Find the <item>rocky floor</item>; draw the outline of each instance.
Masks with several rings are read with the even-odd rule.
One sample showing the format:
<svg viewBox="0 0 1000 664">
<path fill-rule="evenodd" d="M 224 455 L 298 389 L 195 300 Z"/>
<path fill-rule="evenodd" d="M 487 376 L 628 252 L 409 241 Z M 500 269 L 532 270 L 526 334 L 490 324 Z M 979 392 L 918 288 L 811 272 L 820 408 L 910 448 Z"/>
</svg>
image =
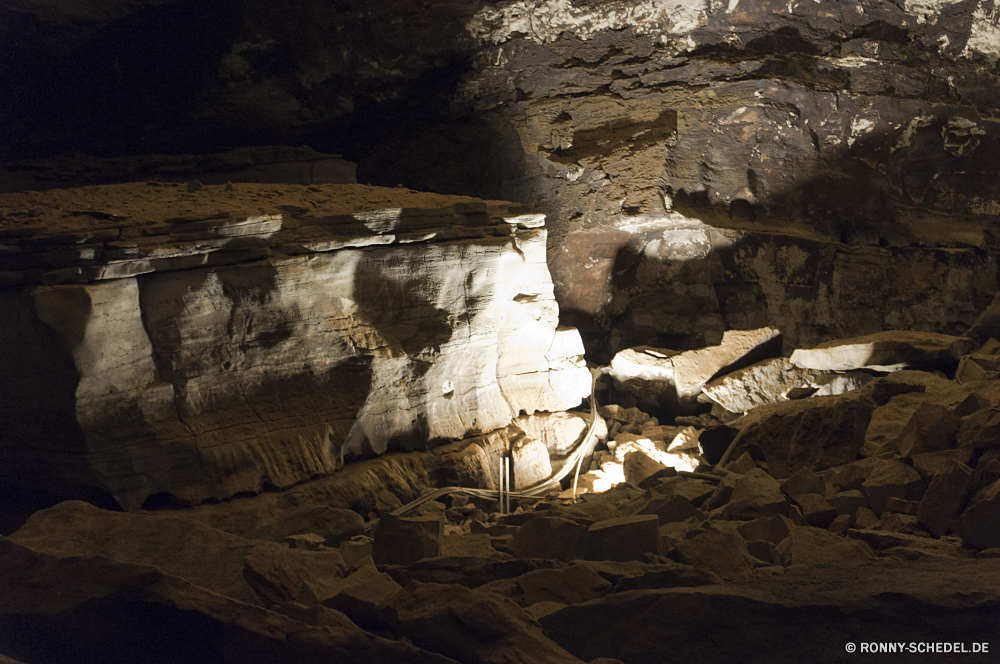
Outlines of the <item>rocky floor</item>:
<svg viewBox="0 0 1000 664">
<path fill-rule="evenodd" d="M 576 502 L 569 491 L 512 500 L 512 511 L 499 513 L 497 502 L 453 492 L 409 509 L 403 502 L 434 491 L 434 467 L 448 455 L 416 451 L 353 464 L 339 474 L 283 492 L 186 509 L 121 514 L 71 500 L 37 512 L 0 544 L 0 653 L 22 662 L 322 661 L 485 662 L 846 662 L 873 652 L 892 652 L 897 661 L 994 661 L 1000 645 L 1000 496 L 1000 436 L 995 423 L 1000 395 L 992 370 L 1000 345 L 990 340 L 968 352 L 972 340 L 889 332 L 874 338 L 845 340 L 740 367 L 722 345 L 693 356 L 640 350 L 673 369 L 626 374 L 622 357 L 603 396 L 622 401 L 671 391 L 677 404 L 714 394 L 715 414 L 679 415 L 667 426 L 635 405 L 610 404 L 599 408 L 609 432 Z M 735 353 L 745 359 L 775 336 L 765 330 Z M 759 400 L 741 415 L 721 406 L 739 400 Z M 615 463 L 623 479 L 597 493 L 594 484 L 612 477 Z M 799 398 L 837 382 L 832 394 Z M 723 376 L 700 382 L 692 366 L 711 375 Z M 724 450 L 715 442 L 727 430 L 731 434 Z"/>
</svg>

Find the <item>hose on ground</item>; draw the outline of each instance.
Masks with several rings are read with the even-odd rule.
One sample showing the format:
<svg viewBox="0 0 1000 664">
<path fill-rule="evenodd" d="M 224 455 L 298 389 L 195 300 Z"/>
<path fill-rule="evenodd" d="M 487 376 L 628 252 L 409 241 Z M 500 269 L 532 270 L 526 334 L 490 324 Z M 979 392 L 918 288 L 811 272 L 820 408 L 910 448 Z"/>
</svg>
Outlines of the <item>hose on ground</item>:
<svg viewBox="0 0 1000 664">
<path fill-rule="evenodd" d="M 573 499 L 576 499 L 577 486 L 580 472 L 584 458 L 592 455 L 597 443 L 595 434 L 599 417 L 596 396 L 596 385 L 599 378 L 610 371 L 610 367 L 602 366 L 593 370 L 590 398 L 590 423 L 582 439 L 560 469 L 551 477 L 523 490 L 503 492 L 497 490 L 452 486 L 440 488 L 426 494 L 392 511 L 392 515 L 401 516 L 427 502 L 449 495 L 457 494 L 499 502 L 503 496 L 512 496 L 516 498 L 533 497 L 561 487 L 562 481 L 573 471 Z M 720 481 L 720 477 L 707 473 L 679 471 L 678 475 L 698 479 L 713 481 Z M 365 525 L 366 534 L 373 529 L 377 521 L 371 521 Z M 724 457 L 723 461 L 728 457 L 740 436 L 739 434 Z M 721 468 L 722 461 L 715 468 Z"/>
</svg>

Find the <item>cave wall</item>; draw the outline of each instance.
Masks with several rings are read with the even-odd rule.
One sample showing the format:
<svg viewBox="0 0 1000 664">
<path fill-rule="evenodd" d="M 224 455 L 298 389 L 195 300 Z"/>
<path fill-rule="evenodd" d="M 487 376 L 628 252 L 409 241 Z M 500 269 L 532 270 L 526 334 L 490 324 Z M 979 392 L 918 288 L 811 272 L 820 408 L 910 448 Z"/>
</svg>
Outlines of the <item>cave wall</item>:
<svg viewBox="0 0 1000 664">
<path fill-rule="evenodd" d="M 642 343 L 684 348 L 718 341 L 723 329 L 775 325 L 785 330 L 787 347 L 896 327 L 961 334 L 998 289 L 996 221 L 1000 206 L 996 173 L 1000 4 L 993 0 L 772 2 L 768 0 L 521 0 L 510 2 L 305 2 L 288 5 L 249 0 L 207 5 L 176 0 L 64 4 L 55 0 L 17 0 L 0 9 L 0 33 L 14 56 L 0 63 L 0 85 L 12 92 L 0 106 L 0 157 L 9 161 L 77 150 L 110 155 L 218 150 L 238 145 L 288 143 L 341 154 L 356 163 L 360 182 L 531 203 L 548 217 L 550 267 L 563 320 L 583 331 L 591 358 L 604 360 L 621 347 Z"/>
</svg>

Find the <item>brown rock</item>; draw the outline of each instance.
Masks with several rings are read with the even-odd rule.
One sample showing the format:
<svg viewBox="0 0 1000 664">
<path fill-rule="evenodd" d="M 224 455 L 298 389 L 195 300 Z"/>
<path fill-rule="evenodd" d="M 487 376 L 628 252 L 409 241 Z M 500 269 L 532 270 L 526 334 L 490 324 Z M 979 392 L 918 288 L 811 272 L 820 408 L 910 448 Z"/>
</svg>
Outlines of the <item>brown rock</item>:
<svg viewBox="0 0 1000 664">
<path fill-rule="evenodd" d="M 887 511 L 880 519 L 876 528 L 877 530 L 908 534 L 912 534 L 922 532 L 917 516 L 913 515 Z"/>
<path fill-rule="evenodd" d="M 916 516 L 922 501 L 916 501 L 906 500 L 892 496 L 886 500 L 886 506 L 887 512 L 893 512 L 907 515 Z"/>
<path fill-rule="evenodd" d="M 823 370 L 847 371 L 864 368 L 890 372 L 905 369 L 935 369 L 950 370 L 956 366 L 958 359 L 953 346 L 960 338 L 942 334 L 912 331 L 887 331 L 870 335 L 824 343 L 811 349 L 796 349 L 791 356 L 792 363 L 801 368 Z"/>
<path fill-rule="evenodd" d="M 863 484 L 877 461 L 876 459 L 864 459 L 832 468 L 823 474 L 824 481 L 838 491 L 845 491 L 860 490 Z"/>
<path fill-rule="evenodd" d="M 915 412 L 895 443 L 895 447 L 901 456 L 910 457 L 917 454 L 947 450 L 954 446 L 955 436 L 960 423 L 960 418 L 950 410 L 938 404 L 928 403 Z"/>
<path fill-rule="evenodd" d="M 383 639 L 360 629 L 342 614 L 329 609 L 309 611 L 319 623 L 315 625 L 199 587 L 152 566 L 118 561 L 99 555 L 53 555 L 35 552 L 0 536 L 0 624 L 18 626 L 18 648 L 28 662 L 51 661 L 55 651 L 60 662 L 199 662 L 209 658 L 222 662 L 335 662 L 346 664 L 369 664 L 373 662 L 398 662 L 402 664 L 455 664 L 454 660 L 393 640 Z"/>
<path fill-rule="evenodd" d="M 803 516 L 810 526 L 821 528 L 828 528 L 839 513 L 823 496 L 813 493 L 805 493 L 799 495 L 795 500 L 802 511 Z"/>
<path fill-rule="evenodd" d="M 513 548 L 515 557 L 523 559 L 543 558 L 567 561 L 574 558 L 578 544 L 588 527 L 570 520 L 554 517 L 535 517 L 523 524 L 513 537 Z"/>
<path fill-rule="evenodd" d="M 354 569 L 359 562 L 373 554 L 373 541 L 371 537 L 363 536 L 346 542 L 342 542 L 338 550 L 341 554 L 345 563 L 346 569 Z"/>
<path fill-rule="evenodd" d="M 977 465 L 975 473 L 974 486 L 977 491 L 985 488 L 1000 479 L 1000 459 L 988 459 L 982 458 Z"/>
<path fill-rule="evenodd" d="M 303 562 L 302 556 L 292 556 L 282 547 L 260 544 L 251 549 L 244 559 L 243 577 L 267 607 L 290 602 L 311 605 L 316 604 L 335 592 L 334 587 L 339 580 L 339 576 L 321 576 L 313 573 L 309 566 Z"/>
<path fill-rule="evenodd" d="M 871 507 L 877 514 L 882 515 L 887 509 L 887 499 L 892 496 L 906 500 L 920 500 L 926 488 L 926 484 L 915 469 L 898 461 L 889 459 L 877 461 L 868 477 L 862 485 L 862 489 L 868 498 Z"/>
<path fill-rule="evenodd" d="M 737 526 L 737 530 L 747 542 L 760 540 L 767 541 L 775 545 L 784 540 L 795 526 L 789 518 L 781 516 L 773 516 L 759 518 Z"/>
<path fill-rule="evenodd" d="M 917 516 L 920 523 L 927 527 L 932 534 L 939 537 L 947 533 L 952 523 L 966 505 L 972 486 L 974 473 L 971 468 L 963 464 L 952 462 L 948 469 L 934 475 L 920 504 Z"/>
<path fill-rule="evenodd" d="M 376 607 L 400 590 L 401 586 L 387 573 L 379 572 L 371 558 L 366 558 L 351 574 L 334 585 L 334 592 L 320 600 L 323 606 L 339 611 L 349 617 L 357 624 L 363 626 L 377 621 Z"/>
<path fill-rule="evenodd" d="M 698 534 L 677 543 L 675 549 L 680 562 L 711 571 L 726 580 L 744 580 L 750 578 L 753 572 L 753 564 L 745 540 L 733 529 L 726 527 L 720 527 L 708 522 Z"/>
<path fill-rule="evenodd" d="M 364 533 L 364 519 L 354 511 L 321 505 L 300 509 L 286 514 L 272 522 L 257 528 L 247 534 L 247 538 L 281 542 L 292 536 L 306 534 L 313 534 L 321 536 L 323 545 L 336 548 L 341 542 Z"/>
<path fill-rule="evenodd" d="M 988 549 L 1000 547 L 1000 530 L 997 526 L 1000 521 L 1000 480 L 980 491 L 972 500 L 970 505 L 955 522 L 953 528 L 956 534 L 968 545 L 977 549 Z"/>
<path fill-rule="evenodd" d="M 965 399 L 952 409 L 952 412 L 960 418 L 967 416 L 984 409 L 988 408 L 992 405 L 988 399 L 979 393 L 974 392 L 966 397 Z"/>
<path fill-rule="evenodd" d="M 691 519 L 702 521 L 706 518 L 702 511 L 694 507 L 688 499 L 681 495 L 676 495 L 670 498 L 662 497 L 655 497 L 646 507 L 641 510 L 640 514 L 654 514 L 658 517 L 660 525 Z"/>
<path fill-rule="evenodd" d="M 798 495 L 808 493 L 826 495 L 825 482 L 806 467 L 801 467 L 785 480 L 781 484 L 781 488 L 784 493 L 794 500 Z"/>
<path fill-rule="evenodd" d="M 829 504 L 836 509 L 839 514 L 854 515 L 860 507 L 869 507 L 869 501 L 866 495 L 860 490 L 851 490 L 834 493 L 826 499 Z"/>
<path fill-rule="evenodd" d="M 550 640 L 535 621 L 512 601 L 486 592 L 473 591 L 458 585 L 427 584 L 412 582 L 403 590 L 390 597 L 383 607 L 383 614 L 394 630 L 411 640 L 417 647 L 424 647 L 467 664 L 509 664 L 513 663 L 562 664 L 582 664 L 578 659 Z"/>
<path fill-rule="evenodd" d="M 623 469 L 626 481 L 637 486 L 644 480 L 649 477 L 666 468 L 665 465 L 657 461 L 648 455 L 641 449 L 636 449 L 625 454 L 623 462 Z"/>
<path fill-rule="evenodd" d="M 753 519 L 764 516 L 787 514 L 788 503 L 777 481 L 761 469 L 755 468 L 737 480 L 733 489 L 732 495 L 724 510 L 728 518 L 735 519 Z"/>
<path fill-rule="evenodd" d="M 612 584 L 602 576 L 587 566 L 576 564 L 560 569 L 541 569 L 529 572 L 512 579 L 500 580 L 477 587 L 477 591 L 490 592 L 509 598 L 523 608 L 546 602 L 557 602 L 565 605 L 578 603 L 602 597 L 612 591 Z"/>
<path fill-rule="evenodd" d="M 1000 446 L 1000 408 L 993 407 L 977 411 L 962 418 L 956 438 L 958 446 L 965 448 L 979 449 Z"/>
<path fill-rule="evenodd" d="M 777 555 L 777 546 L 771 542 L 764 540 L 752 540 L 747 542 L 748 551 L 752 557 L 768 565 L 780 565 Z"/>
<path fill-rule="evenodd" d="M 823 529 L 808 527 L 799 527 L 792 530 L 788 538 L 778 545 L 777 552 L 783 566 L 822 564 L 871 559 L 873 555 L 869 547 L 860 542 L 845 539 Z"/>
<path fill-rule="evenodd" d="M 583 558 L 587 560 L 640 561 L 647 554 L 657 554 L 659 550 L 659 523 L 657 515 L 639 515 L 628 517 L 623 517 L 596 522 L 588 528 L 583 538 L 582 549 Z"/>
<path fill-rule="evenodd" d="M 400 517 L 389 513 L 382 516 L 375 528 L 372 556 L 377 565 L 407 565 L 423 558 L 432 558 L 440 555 L 440 545 L 443 534 L 443 521 L 433 517 Z"/>
<path fill-rule="evenodd" d="M 873 529 L 878 525 L 879 519 L 878 515 L 868 507 L 859 507 L 856 512 L 854 518 L 855 527 L 859 529 Z"/>
<path fill-rule="evenodd" d="M 445 536 L 441 541 L 440 557 L 474 557 L 504 559 L 509 559 L 508 555 L 499 553 L 492 545 L 491 533 L 480 533 L 478 534 L 456 535 Z"/>
<path fill-rule="evenodd" d="M 852 516 L 845 514 L 840 514 L 832 521 L 828 527 L 828 530 L 838 536 L 846 536 L 849 529 L 853 527 L 854 523 L 854 519 Z"/>
<path fill-rule="evenodd" d="M 969 448 L 957 448 L 951 450 L 915 455 L 910 460 L 914 467 L 928 484 L 938 473 L 947 471 L 953 463 L 969 465 L 974 451 Z"/>
</svg>

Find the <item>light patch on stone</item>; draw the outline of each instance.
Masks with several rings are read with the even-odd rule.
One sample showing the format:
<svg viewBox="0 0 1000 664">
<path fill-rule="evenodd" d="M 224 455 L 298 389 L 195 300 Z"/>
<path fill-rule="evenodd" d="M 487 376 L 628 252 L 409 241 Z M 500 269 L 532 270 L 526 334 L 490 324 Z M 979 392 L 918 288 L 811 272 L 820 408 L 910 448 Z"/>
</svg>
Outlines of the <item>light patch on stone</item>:
<svg viewBox="0 0 1000 664">
<path fill-rule="evenodd" d="M 895 146 L 890 148 L 890 152 L 895 152 L 896 150 L 910 146 L 914 135 L 919 128 L 924 128 L 930 125 L 934 120 L 933 116 L 914 116 L 907 124 L 903 130 Z"/>
<path fill-rule="evenodd" d="M 734 11 L 737 7 L 739 3 L 739 0 L 729 0 L 727 11 L 730 12 Z"/>
<path fill-rule="evenodd" d="M 977 53 L 988 56 L 991 63 L 995 62 L 1000 56 L 1000 2 L 996 0 L 986 0 L 973 12 L 973 20 L 969 37 L 962 55 L 967 57 L 971 53 Z"/>
<path fill-rule="evenodd" d="M 919 24 L 927 23 L 932 25 L 936 24 L 942 8 L 956 3 L 963 0 L 906 0 L 904 7 L 905 11 L 916 16 L 917 22 Z"/>
<path fill-rule="evenodd" d="M 857 138 L 872 131 L 876 125 L 876 120 L 867 118 L 856 117 L 851 119 L 851 134 L 847 140 L 849 148 L 853 145 Z"/>
<path fill-rule="evenodd" d="M 639 2 L 627 2 L 620 0 L 606 4 L 577 7 L 569 0 L 519 0 L 501 7 L 488 7 L 481 10 L 466 25 L 467 30 L 480 41 L 498 44 L 522 35 L 539 43 L 555 42 L 563 33 L 569 33 L 584 41 L 604 31 L 632 28 L 639 34 L 684 35 L 707 23 L 707 0 L 643 0 Z"/>
<path fill-rule="evenodd" d="M 974 213 L 984 215 L 1000 215 L 1000 202 L 993 200 L 984 200 L 977 196 L 974 198 L 970 207 Z"/>
<path fill-rule="evenodd" d="M 870 65 L 880 65 L 878 59 L 855 55 L 836 58 L 824 58 L 820 60 L 834 68 L 850 68 L 854 69 L 863 68 Z"/>
<path fill-rule="evenodd" d="M 979 127 L 975 122 L 960 116 L 949 118 L 947 125 L 942 128 L 942 136 L 945 150 L 960 157 L 967 150 L 974 150 L 979 144 L 979 140 L 974 136 L 986 134 L 985 130 Z"/>
</svg>

